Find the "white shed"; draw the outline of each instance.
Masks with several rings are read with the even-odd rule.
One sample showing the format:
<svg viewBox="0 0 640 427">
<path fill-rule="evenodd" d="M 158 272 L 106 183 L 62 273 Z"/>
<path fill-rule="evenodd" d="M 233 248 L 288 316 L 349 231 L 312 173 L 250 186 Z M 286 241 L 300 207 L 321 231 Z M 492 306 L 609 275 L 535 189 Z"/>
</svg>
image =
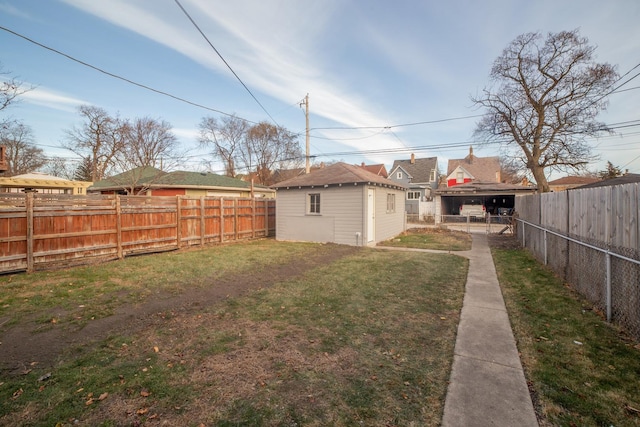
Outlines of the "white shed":
<svg viewBox="0 0 640 427">
<path fill-rule="evenodd" d="M 369 172 L 362 168 L 344 163 L 337 163 L 325 168 L 272 185 L 277 190 L 276 201 L 276 240 L 324 242 L 361 246 L 370 245 L 393 237 L 405 231 L 404 197 L 406 189 L 403 185 Z"/>
</svg>

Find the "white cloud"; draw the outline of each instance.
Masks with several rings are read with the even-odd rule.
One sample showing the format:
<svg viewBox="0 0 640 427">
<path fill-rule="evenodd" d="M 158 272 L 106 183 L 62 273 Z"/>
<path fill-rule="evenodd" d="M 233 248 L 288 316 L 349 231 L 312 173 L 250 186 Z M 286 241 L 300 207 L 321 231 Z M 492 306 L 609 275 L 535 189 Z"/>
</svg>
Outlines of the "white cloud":
<svg viewBox="0 0 640 427">
<path fill-rule="evenodd" d="M 19 9 L 12 5 L 5 2 L 1 2 L 3 3 L 0 3 L 0 12 L 4 13 L 18 17 L 28 19 L 32 19 L 31 15 L 28 14 Z"/>
<path fill-rule="evenodd" d="M 29 103 L 54 109 L 67 112 L 75 112 L 78 106 L 83 104 L 87 104 L 87 102 L 80 99 L 60 94 L 50 90 L 44 89 L 40 87 L 37 87 L 32 90 L 26 92 L 20 97 L 25 99 Z"/>
</svg>

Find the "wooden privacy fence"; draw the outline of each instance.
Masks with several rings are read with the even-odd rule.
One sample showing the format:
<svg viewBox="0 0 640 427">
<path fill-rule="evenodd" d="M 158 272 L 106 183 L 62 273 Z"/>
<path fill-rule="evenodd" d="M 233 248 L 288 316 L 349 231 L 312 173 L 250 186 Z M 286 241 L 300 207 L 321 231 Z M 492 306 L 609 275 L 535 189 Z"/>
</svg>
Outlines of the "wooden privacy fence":
<svg viewBox="0 0 640 427">
<path fill-rule="evenodd" d="M 201 246 L 228 241 L 267 237 L 275 231 L 275 199 L 263 199 L 177 196 L 173 197 L 129 196 L 81 196 L 34 194 L 7 194 L 0 195 L 0 273 L 41 270 L 69 265 L 76 265 L 123 258 L 128 255 L 173 250 L 191 246 Z"/>
</svg>

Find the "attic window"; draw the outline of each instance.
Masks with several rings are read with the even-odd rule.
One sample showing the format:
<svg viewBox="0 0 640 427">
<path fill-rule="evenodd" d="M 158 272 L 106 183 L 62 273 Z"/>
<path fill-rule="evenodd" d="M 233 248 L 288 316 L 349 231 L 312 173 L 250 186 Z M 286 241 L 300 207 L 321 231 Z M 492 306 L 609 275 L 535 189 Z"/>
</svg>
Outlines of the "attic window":
<svg viewBox="0 0 640 427">
<path fill-rule="evenodd" d="M 463 183 L 464 181 L 464 172 L 460 171 L 458 171 L 456 175 L 456 183 Z"/>
<path fill-rule="evenodd" d="M 432 169 L 430 173 L 430 182 L 435 182 L 436 180 L 436 169 Z"/>
<path fill-rule="evenodd" d="M 401 179 L 403 178 L 403 174 L 402 171 L 398 171 L 397 174 L 397 179 Z"/>
</svg>

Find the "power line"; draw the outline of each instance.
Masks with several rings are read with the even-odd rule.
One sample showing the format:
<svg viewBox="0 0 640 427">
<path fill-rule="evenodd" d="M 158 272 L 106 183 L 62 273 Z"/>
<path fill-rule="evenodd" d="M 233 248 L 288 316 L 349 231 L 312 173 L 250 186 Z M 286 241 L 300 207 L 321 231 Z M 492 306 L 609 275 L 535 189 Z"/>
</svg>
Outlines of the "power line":
<svg viewBox="0 0 640 427">
<path fill-rule="evenodd" d="M 186 99 L 172 94 L 134 81 L 85 62 L 70 55 L 51 47 L 47 46 L 32 39 L 0 25 L 0 29 L 10 33 L 38 46 L 62 56 L 70 60 L 90 68 L 106 75 L 126 82 L 136 86 L 174 99 L 187 104 L 200 108 L 227 116 L 236 117 L 248 123 L 254 124 L 258 124 L 258 122 L 253 121 L 239 117 L 234 114 L 215 109 Z"/>
<path fill-rule="evenodd" d="M 313 128 L 310 130 L 355 130 L 378 129 L 391 129 L 399 127 L 406 127 L 413 126 L 446 122 L 450 121 L 463 120 L 473 118 L 481 117 L 484 115 L 471 115 L 469 116 L 464 116 L 449 118 L 435 120 L 415 122 L 409 123 L 392 125 L 382 126 L 373 126 L 351 127 L 323 127 Z"/>
<path fill-rule="evenodd" d="M 194 20 L 178 0 L 174 0 L 179 7 L 210 46 L 220 58 L 236 78 L 261 108 L 271 119 L 275 124 L 279 126 L 275 119 L 271 115 L 260 102 L 233 69 L 207 37 Z"/>
</svg>

